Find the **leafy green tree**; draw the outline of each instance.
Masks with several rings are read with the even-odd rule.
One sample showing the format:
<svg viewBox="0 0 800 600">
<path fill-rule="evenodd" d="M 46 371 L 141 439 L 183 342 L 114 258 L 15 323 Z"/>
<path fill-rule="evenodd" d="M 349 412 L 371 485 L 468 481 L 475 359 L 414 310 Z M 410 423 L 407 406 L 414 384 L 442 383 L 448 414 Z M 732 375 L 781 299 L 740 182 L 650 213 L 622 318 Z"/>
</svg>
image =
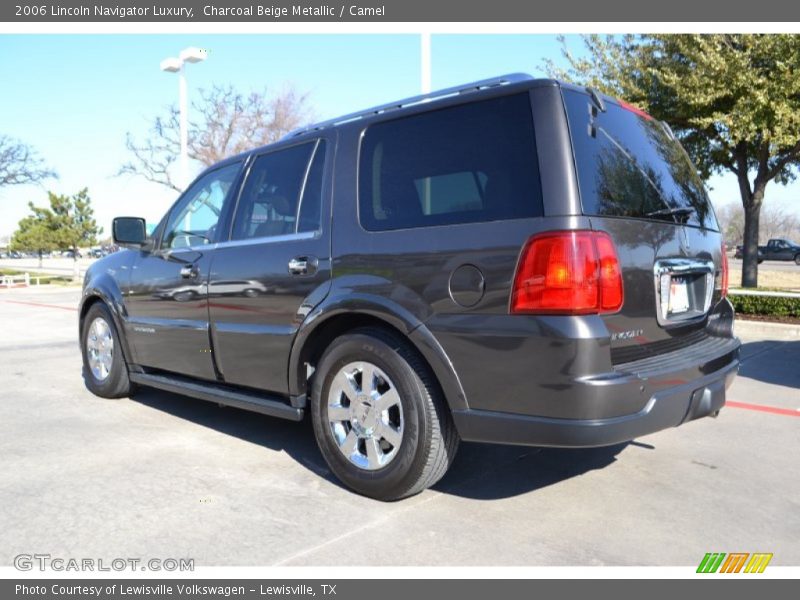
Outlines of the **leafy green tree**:
<svg viewBox="0 0 800 600">
<path fill-rule="evenodd" d="M 72 250 L 75 263 L 75 278 L 78 276 L 77 260 L 79 247 L 96 244 L 97 238 L 102 232 L 102 228 L 98 226 L 95 220 L 88 189 L 84 188 L 71 196 L 48 192 L 49 207 L 37 207 L 32 203 L 28 203 L 32 214 L 20 220 L 18 229 L 12 238 L 12 247 L 39 253 L 40 261 L 43 252 L 59 249 L 67 249 Z"/>
<path fill-rule="evenodd" d="M 32 214 L 22 219 L 11 240 L 11 249 L 37 253 L 39 260 L 39 267 L 42 267 L 42 254 L 58 249 L 57 238 L 57 229 L 52 211 L 48 208 L 38 208 L 29 203 Z"/>
<path fill-rule="evenodd" d="M 553 76 L 596 87 L 607 94 L 621 97 L 669 124 L 693 159 L 704 180 L 714 173 L 730 172 L 736 175 L 744 214 L 744 258 L 742 286 L 757 287 L 757 248 L 759 236 L 759 220 L 767 186 L 771 182 L 786 184 L 795 179 L 800 158 L 800 35 L 718 34 L 712 35 L 661 34 L 617 37 L 584 36 L 588 58 L 572 56 L 562 38 L 562 50 L 569 64 L 566 69 L 557 68 L 551 60 L 545 64 Z"/>
<path fill-rule="evenodd" d="M 73 257 L 77 261 L 79 247 L 96 244 L 98 235 L 102 234 L 102 228 L 97 225 L 87 188 L 84 188 L 71 196 L 59 195 L 49 192 L 50 207 L 54 216 L 54 221 L 57 227 L 57 240 L 61 248 L 73 250 Z"/>
</svg>

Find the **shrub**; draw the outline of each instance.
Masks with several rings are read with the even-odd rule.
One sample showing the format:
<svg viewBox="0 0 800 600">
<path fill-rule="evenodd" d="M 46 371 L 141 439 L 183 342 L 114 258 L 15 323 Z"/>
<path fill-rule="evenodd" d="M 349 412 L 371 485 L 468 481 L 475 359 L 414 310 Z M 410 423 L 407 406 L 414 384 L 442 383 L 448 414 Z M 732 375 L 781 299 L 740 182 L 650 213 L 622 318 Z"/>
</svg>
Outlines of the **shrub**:
<svg viewBox="0 0 800 600">
<path fill-rule="evenodd" d="M 737 313 L 746 314 L 766 315 L 800 317 L 800 298 L 791 297 L 775 296 L 739 295 L 730 293 L 729 298 Z"/>
</svg>

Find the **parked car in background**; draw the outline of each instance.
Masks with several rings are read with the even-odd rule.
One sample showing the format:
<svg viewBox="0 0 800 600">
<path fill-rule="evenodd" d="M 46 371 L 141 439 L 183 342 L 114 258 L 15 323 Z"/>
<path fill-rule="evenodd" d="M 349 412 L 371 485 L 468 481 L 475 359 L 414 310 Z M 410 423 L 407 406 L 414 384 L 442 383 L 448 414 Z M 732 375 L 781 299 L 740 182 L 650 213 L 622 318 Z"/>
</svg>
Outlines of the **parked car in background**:
<svg viewBox="0 0 800 600">
<path fill-rule="evenodd" d="M 769 240 L 766 246 L 759 246 L 759 257 L 764 260 L 793 261 L 800 266 L 800 246 L 794 242 L 789 240 L 776 238 Z"/>
<path fill-rule="evenodd" d="M 728 267 L 718 223 L 694 166 L 668 127 L 634 107 L 585 87 L 515 75 L 469 84 L 392 103 L 303 128 L 276 143 L 229 158 L 207 169 L 187 188 L 149 236 L 143 219 L 123 217 L 113 221 L 114 241 L 131 249 L 95 261 L 86 272 L 79 316 L 84 379 L 90 392 L 108 398 L 131 395 L 140 384 L 296 421 L 310 414 L 317 443 L 332 472 L 351 489 L 371 497 L 394 501 L 435 485 L 452 463 L 460 440 L 537 446 L 588 447 L 616 444 L 720 412 L 739 364 L 739 342 L 733 335 L 733 308 L 727 297 Z"/>
<path fill-rule="evenodd" d="M 734 257 L 736 259 L 742 260 L 744 255 L 744 249 L 743 245 L 737 245 L 735 250 Z M 758 253 L 758 263 L 760 264 L 764 261 L 762 250 L 759 246 Z"/>
</svg>

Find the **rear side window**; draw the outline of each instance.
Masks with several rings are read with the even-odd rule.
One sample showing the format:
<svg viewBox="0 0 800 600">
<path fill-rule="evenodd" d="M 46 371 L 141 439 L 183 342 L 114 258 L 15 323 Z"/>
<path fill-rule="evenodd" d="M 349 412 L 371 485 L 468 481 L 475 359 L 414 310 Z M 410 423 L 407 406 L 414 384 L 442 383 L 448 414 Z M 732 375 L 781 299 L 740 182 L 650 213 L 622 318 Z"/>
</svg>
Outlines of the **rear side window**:
<svg viewBox="0 0 800 600">
<path fill-rule="evenodd" d="M 523 93 L 434 111 L 372 125 L 367 129 L 362 141 L 359 170 L 359 212 L 361 223 L 367 230 L 377 231 L 542 216 L 542 200 L 529 94 Z"/>
<path fill-rule="evenodd" d="M 697 226 L 716 228 L 716 222 L 703 184 L 694 166 L 679 143 L 660 122 L 611 102 L 606 102 L 607 112 L 595 111 L 588 95 L 572 90 L 563 90 L 569 120 L 584 213 L 591 215 L 636 218 L 682 222 Z M 674 209 L 692 209 L 681 214 L 675 214 Z"/>
<path fill-rule="evenodd" d="M 322 175 L 325 157 L 325 141 L 321 140 L 263 154 L 255 159 L 243 187 L 234 222 L 232 239 L 242 239 L 272 237 L 319 230 L 322 198 Z"/>
</svg>

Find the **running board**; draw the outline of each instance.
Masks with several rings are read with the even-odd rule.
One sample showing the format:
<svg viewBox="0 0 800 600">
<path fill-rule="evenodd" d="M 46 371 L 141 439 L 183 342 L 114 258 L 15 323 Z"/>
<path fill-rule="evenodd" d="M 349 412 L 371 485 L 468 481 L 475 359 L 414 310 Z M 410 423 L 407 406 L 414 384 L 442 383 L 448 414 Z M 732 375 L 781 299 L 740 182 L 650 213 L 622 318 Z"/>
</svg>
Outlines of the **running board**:
<svg viewBox="0 0 800 600">
<path fill-rule="evenodd" d="M 129 378 L 134 383 L 188 396 L 207 401 L 234 407 L 275 417 L 296 421 L 302 421 L 304 414 L 304 409 L 290 406 L 278 396 L 272 396 L 260 395 L 231 389 L 212 384 L 188 380 L 182 377 L 147 373 L 129 372 Z"/>
</svg>

